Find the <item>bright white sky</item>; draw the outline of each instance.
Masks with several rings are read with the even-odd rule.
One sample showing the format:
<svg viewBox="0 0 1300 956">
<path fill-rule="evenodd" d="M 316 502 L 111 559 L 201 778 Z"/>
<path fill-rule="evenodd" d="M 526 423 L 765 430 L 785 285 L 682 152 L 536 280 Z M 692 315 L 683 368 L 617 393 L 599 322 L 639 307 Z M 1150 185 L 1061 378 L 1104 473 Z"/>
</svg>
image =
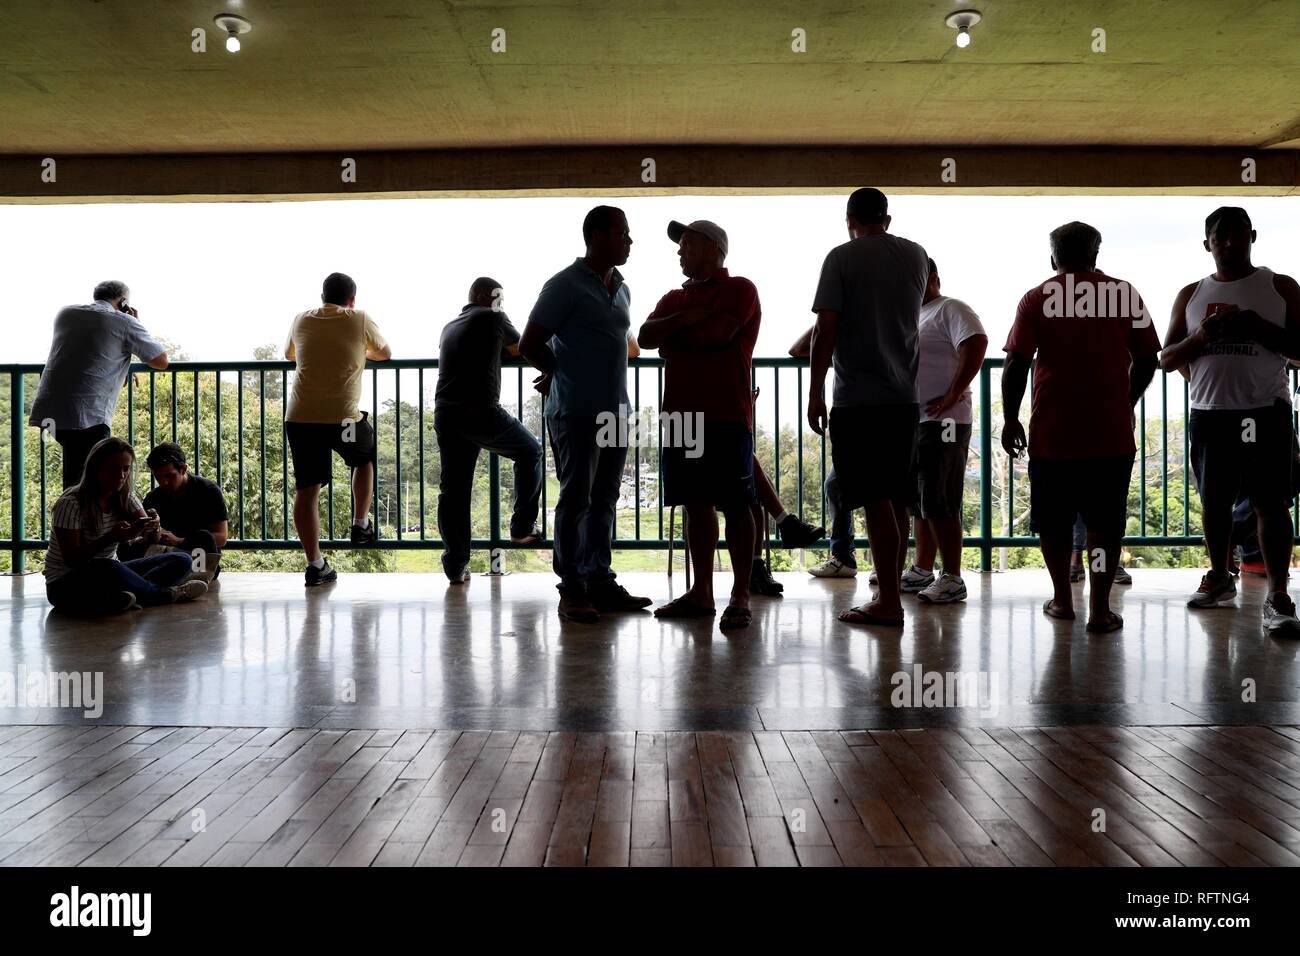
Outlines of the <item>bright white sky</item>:
<svg viewBox="0 0 1300 956">
<path fill-rule="evenodd" d="M 146 327 L 201 360 L 249 360 L 258 344 L 282 344 L 293 314 L 318 303 L 321 279 L 332 270 L 347 272 L 359 283 L 358 305 L 370 311 L 399 358 L 436 357 L 439 330 L 462 307 L 471 279 L 485 273 L 504 284 L 506 310 L 521 329 L 542 282 L 582 252 L 580 221 L 596 200 L 576 198 L 432 199 L 263 203 L 0 205 L 0 257 L 6 275 L 6 361 L 39 362 L 46 358 L 52 322 L 60 306 L 89 301 L 94 284 L 109 277 L 125 280 Z M 939 264 L 945 293 L 964 299 L 980 314 L 991 336 L 991 354 L 1000 350 L 1020 295 L 1050 274 L 1047 234 L 1069 219 L 1083 219 L 1102 231 L 1101 269 L 1135 283 L 1151 308 L 1163 337 L 1172 300 L 1180 286 L 1210 272 L 1213 263 L 1201 246 L 1204 218 L 1217 204 L 1244 204 L 1260 233 L 1254 261 L 1282 272 L 1300 275 L 1300 198 L 1126 197 L 893 196 L 893 232 L 922 243 Z M 756 355 L 779 356 L 813 319 L 809 307 L 826 250 L 845 240 L 843 196 L 712 197 L 673 196 L 608 200 L 628 213 L 634 245 L 624 272 L 631 288 L 634 328 L 666 290 L 681 282 L 674 245 L 664 233 L 668 220 L 714 219 L 729 232 L 731 270 L 756 282 L 764 310 Z"/>
</svg>

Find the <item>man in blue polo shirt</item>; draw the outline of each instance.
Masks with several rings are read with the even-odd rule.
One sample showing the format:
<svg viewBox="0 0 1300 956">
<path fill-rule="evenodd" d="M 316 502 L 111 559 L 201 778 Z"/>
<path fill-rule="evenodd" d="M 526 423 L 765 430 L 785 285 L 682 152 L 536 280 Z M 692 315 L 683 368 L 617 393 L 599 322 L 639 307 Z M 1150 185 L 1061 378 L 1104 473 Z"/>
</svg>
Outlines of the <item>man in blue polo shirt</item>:
<svg viewBox="0 0 1300 956">
<path fill-rule="evenodd" d="M 601 612 L 641 610 L 652 602 L 646 597 L 631 596 L 617 581 L 611 567 L 613 530 L 627 446 L 598 440 L 602 432 L 599 416 L 628 416 L 627 359 L 638 351 L 630 332 L 630 293 L 617 267 L 627 262 L 632 242 L 625 214 L 618 208 L 600 205 L 591 210 L 582 222 L 586 254 L 545 282 L 519 342 L 520 355 L 543 373 L 537 386 L 547 397 L 547 423 L 561 488 L 555 511 L 553 566 L 561 581 L 559 614 L 565 621 L 596 622 Z"/>
</svg>

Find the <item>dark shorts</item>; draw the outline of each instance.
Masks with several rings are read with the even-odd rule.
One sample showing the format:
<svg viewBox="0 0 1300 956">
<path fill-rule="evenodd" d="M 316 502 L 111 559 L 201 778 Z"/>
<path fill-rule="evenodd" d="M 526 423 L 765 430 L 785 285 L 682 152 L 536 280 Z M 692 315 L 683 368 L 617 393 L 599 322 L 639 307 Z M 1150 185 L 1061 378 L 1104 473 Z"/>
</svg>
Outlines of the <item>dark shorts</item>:
<svg viewBox="0 0 1300 956">
<path fill-rule="evenodd" d="M 1123 534 L 1127 518 L 1128 495 L 1135 454 L 1117 457 L 1085 459 L 1050 459 L 1030 457 L 1028 466 L 1031 485 L 1031 530 L 1040 535 L 1052 534 L 1071 542 L 1076 519 L 1081 515 L 1089 533 Z"/>
<path fill-rule="evenodd" d="M 353 469 L 375 461 L 375 437 L 367 412 L 362 412 L 360 421 L 351 426 L 350 436 L 343 425 L 290 422 L 285 423 L 286 434 L 290 445 L 296 488 L 302 489 L 327 484 L 332 476 L 331 452 L 337 452 L 349 468 Z"/>
<path fill-rule="evenodd" d="M 734 422 L 712 421 L 705 419 L 701 439 L 694 449 L 682 447 L 666 447 L 662 449 L 664 505 L 711 505 L 720 509 L 747 507 L 757 502 L 753 469 L 754 454 L 752 436 L 747 424 Z M 698 458 L 689 456 L 700 451 Z"/>
<path fill-rule="evenodd" d="M 918 428 L 919 407 L 916 403 L 861 406 L 838 406 L 831 409 L 829 419 L 833 463 L 839 488 L 840 507 L 855 509 L 877 502 L 890 501 L 903 507 L 915 504 L 917 484 L 914 460 Z"/>
<path fill-rule="evenodd" d="M 1191 410 L 1188 423 L 1189 456 L 1204 509 L 1231 509 L 1238 497 L 1248 497 L 1254 504 L 1269 503 L 1285 506 L 1293 494 L 1292 474 L 1294 434 L 1289 404 L 1279 402 L 1272 406 L 1246 410 Z"/>
<path fill-rule="evenodd" d="M 917 444 L 917 499 L 920 516 L 926 519 L 961 518 L 965 475 L 972 429 L 970 424 L 946 423 L 942 421 L 919 422 Z"/>
</svg>

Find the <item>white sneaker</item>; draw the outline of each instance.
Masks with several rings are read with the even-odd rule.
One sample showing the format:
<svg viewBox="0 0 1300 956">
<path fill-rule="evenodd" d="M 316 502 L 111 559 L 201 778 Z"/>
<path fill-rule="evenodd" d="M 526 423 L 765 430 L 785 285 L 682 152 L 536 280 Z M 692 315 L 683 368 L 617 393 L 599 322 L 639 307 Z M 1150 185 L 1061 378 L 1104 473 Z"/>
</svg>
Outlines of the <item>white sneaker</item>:
<svg viewBox="0 0 1300 956">
<path fill-rule="evenodd" d="M 900 588 L 903 593 L 918 593 L 934 583 L 935 577 L 933 571 L 925 571 L 913 565 L 903 572 L 900 579 Z"/>
<path fill-rule="evenodd" d="M 872 570 L 868 577 L 868 581 L 870 586 L 874 587 L 878 586 L 878 575 L 876 571 Z"/>
<path fill-rule="evenodd" d="M 1300 622 L 1297 618 L 1294 604 L 1288 597 L 1281 595 L 1269 595 L 1264 602 L 1262 612 L 1262 629 L 1265 636 L 1288 637 L 1295 638 L 1300 636 Z"/>
<path fill-rule="evenodd" d="M 1113 583 L 1121 585 L 1132 585 L 1132 578 L 1128 571 L 1122 565 L 1117 568 Z"/>
<path fill-rule="evenodd" d="M 934 604 L 951 603 L 965 600 L 967 596 L 967 589 L 961 577 L 944 572 L 940 577 L 918 593 L 918 598 L 923 601 Z"/>
<path fill-rule="evenodd" d="M 808 569 L 809 573 L 816 577 L 823 578 L 845 578 L 857 576 L 857 566 L 847 564 L 834 557 L 830 557 L 828 560 L 817 566 Z"/>
</svg>

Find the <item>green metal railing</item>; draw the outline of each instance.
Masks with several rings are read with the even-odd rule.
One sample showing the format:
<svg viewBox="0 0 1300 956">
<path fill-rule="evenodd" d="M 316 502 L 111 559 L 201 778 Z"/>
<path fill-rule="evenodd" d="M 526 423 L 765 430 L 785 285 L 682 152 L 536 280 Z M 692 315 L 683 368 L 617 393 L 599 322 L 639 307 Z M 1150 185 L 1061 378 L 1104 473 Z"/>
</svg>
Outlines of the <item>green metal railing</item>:
<svg viewBox="0 0 1300 956">
<path fill-rule="evenodd" d="M 162 438 L 180 442 L 195 472 L 214 477 L 232 503 L 229 549 L 281 549 L 298 547 L 291 530 L 288 457 L 282 416 L 294 365 L 285 361 L 242 362 L 179 362 L 160 372 L 135 364 L 126 386 L 126 439 L 137 445 L 137 419 L 145 417 L 150 447 Z M 381 533 L 378 549 L 440 548 L 432 515 L 437 486 L 429 480 L 433 402 L 426 387 L 436 380 L 437 361 L 412 359 L 368 364 L 370 412 L 379 439 L 392 434 L 393 468 L 385 468 L 386 445 L 376 472 L 371 518 Z M 753 380 L 763 390 L 756 408 L 759 458 L 779 495 L 796 482 L 790 509 L 826 526 L 825 476 L 829 465 L 828 440 L 811 432 L 804 419 L 806 361 L 784 358 L 755 358 Z M 1023 507 L 1017 514 L 1016 481 L 1028 488 L 1024 461 L 1009 463 L 998 442 L 1001 422 L 993 422 L 994 379 L 1004 362 L 987 359 L 974 385 L 975 433 L 967 481 L 978 475 L 978 516 L 967 507 L 965 547 L 980 549 L 982 570 L 990 569 L 994 549 L 1035 545 Z M 1152 386 L 1160 394 L 1159 523 L 1153 527 L 1148 514 L 1149 445 L 1145 396 L 1138 407 L 1140 513 L 1137 532 L 1124 540 L 1130 546 L 1186 546 L 1200 543 L 1199 522 L 1192 523 L 1187 463 L 1187 388 L 1181 377 L 1158 374 Z M 0 540 L 0 549 L 12 553 L 11 570 L 23 571 L 25 553 L 48 546 L 48 509 L 53 499 L 47 486 L 49 449 L 42 433 L 26 424 L 41 365 L 4 365 L 0 369 L 8 377 L 10 509 L 9 536 Z M 631 521 L 621 520 L 613 543 L 616 549 L 660 549 L 668 546 L 656 465 L 664 436 L 660 423 L 653 455 L 631 448 L 625 479 L 631 481 Z M 488 532 L 473 541 L 475 548 L 505 549 L 513 546 L 501 530 L 503 488 L 498 457 L 488 455 Z M 652 377 L 655 400 L 648 413 L 657 416 L 663 392 L 663 360 L 640 357 L 629 362 L 629 392 L 634 408 L 641 409 L 644 378 Z M 513 362 L 502 371 L 507 384 L 513 371 L 515 413 L 538 431 L 545 421 L 543 398 L 533 398 L 523 376 L 533 370 Z M 334 481 L 325 490 L 324 548 L 351 547 L 335 534 Z M 233 380 L 235 445 L 233 493 L 224 431 Z M 1181 518 L 1170 533 L 1170 469 L 1181 482 Z M 1170 387 L 1182 397 L 1173 423 L 1182 436 L 1170 449 Z M 397 522 L 381 521 L 380 493 L 396 496 Z M 653 479 L 652 520 L 643 513 L 643 479 Z M 416 416 L 414 450 L 403 432 L 403 416 Z M 160 381 L 169 386 L 168 409 L 160 417 L 157 405 Z M 406 488 L 407 466 L 416 466 L 420 479 L 414 495 Z M 416 385 L 416 404 L 403 404 L 403 378 Z M 28 480 L 13 480 L 14 474 L 26 474 L 33 451 L 40 463 Z M 148 398 L 144 410 L 135 380 L 147 376 Z M 268 376 L 279 407 L 268 418 Z M 542 489 L 542 532 L 547 533 L 547 488 Z M 187 385 L 189 421 L 182 422 L 180 400 Z M 380 384 L 390 384 L 386 409 L 380 409 Z M 40 499 L 36 517 L 29 515 L 29 491 Z M 418 520 L 410 524 L 404 516 L 415 504 Z M 208 409 L 213 413 L 212 435 L 205 434 Z M 268 450 L 279 457 L 278 467 L 268 466 Z M 793 450 L 793 467 L 782 461 L 783 452 Z M 551 451 L 543 435 L 544 469 Z M 805 479 L 814 470 L 818 479 L 811 487 Z M 280 486 L 273 497 L 267 478 Z M 1028 418 L 1028 397 L 1021 418 Z"/>
</svg>

